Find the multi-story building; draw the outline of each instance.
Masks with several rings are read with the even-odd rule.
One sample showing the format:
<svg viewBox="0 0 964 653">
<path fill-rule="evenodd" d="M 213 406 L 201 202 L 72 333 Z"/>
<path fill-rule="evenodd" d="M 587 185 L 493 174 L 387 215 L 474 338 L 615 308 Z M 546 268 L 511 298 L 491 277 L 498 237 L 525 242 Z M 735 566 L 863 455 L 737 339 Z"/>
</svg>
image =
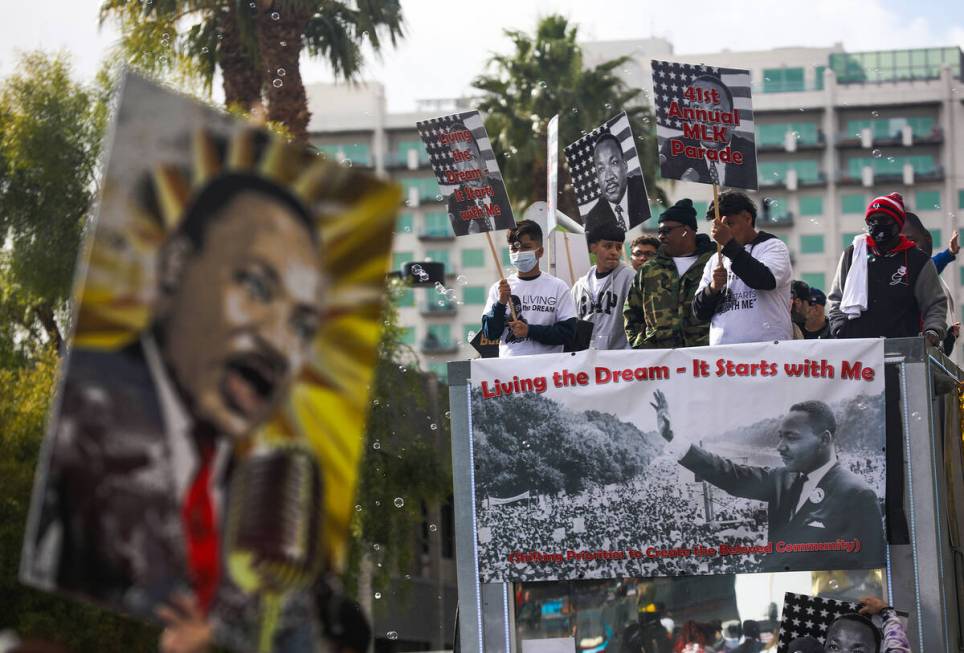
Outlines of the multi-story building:
<svg viewBox="0 0 964 653">
<path fill-rule="evenodd" d="M 864 210 L 871 197 L 896 190 L 903 194 L 907 208 L 917 213 L 933 235 L 936 252 L 944 248 L 959 223 L 957 214 L 964 208 L 964 85 L 961 80 L 962 53 L 959 47 L 848 53 L 839 44 L 826 48 L 781 48 L 772 50 L 676 55 L 668 40 L 647 40 L 583 43 L 587 66 L 623 55 L 629 59 L 619 70 L 627 84 L 651 93 L 651 58 L 750 69 L 753 81 L 760 190 L 753 194 L 762 206 L 765 197 L 769 208 L 759 224 L 785 241 L 792 251 L 796 277 L 827 291 L 841 251 L 864 226 Z M 477 329 L 488 288 L 499 276 L 483 236 L 452 237 L 443 203 L 415 127 L 416 121 L 471 107 L 456 101 L 424 101 L 414 113 L 388 114 L 381 85 L 369 84 L 356 87 L 317 85 L 309 87 L 312 141 L 331 156 L 394 178 L 404 186 L 407 199 L 397 226 L 393 268 L 409 261 L 438 260 L 446 265 L 446 288 L 456 290 L 452 301 L 433 288 L 414 288 L 403 297 L 400 316 L 408 342 L 416 349 L 425 368 L 444 377 L 446 361 L 476 355 L 467 342 Z M 672 201 L 687 195 L 703 209 L 712 197 L 709 185 L 667 181 L 662 183 Z M 956 300 L 956 320 L 964 317 L 964 267 L 956 262 L 942 273 Z M 508 265 L 506 247 L 499 242 L 501 265 Z"/>
</svg>

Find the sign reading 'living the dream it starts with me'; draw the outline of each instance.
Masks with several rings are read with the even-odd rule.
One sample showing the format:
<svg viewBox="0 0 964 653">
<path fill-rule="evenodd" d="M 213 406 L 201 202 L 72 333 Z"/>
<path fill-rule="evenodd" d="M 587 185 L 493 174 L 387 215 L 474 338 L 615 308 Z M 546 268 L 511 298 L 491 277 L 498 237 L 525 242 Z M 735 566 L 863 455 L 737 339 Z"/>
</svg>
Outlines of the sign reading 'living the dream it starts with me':
<svg viewBox="0 0 964 653">
<path fill-rule="evenodd" d="M 883 347 L 880 340 L 841 341 L 788 341 L 673 350 L 605 351 L 472 361 L 470 409 L 479 574 L 481 582 L 495 582 L 740 573 L 770 571 L 880 568 L 886 563 L 881 511 L 885 473 L 884 452 Z"/>
<path fill-rule="evenodd" d="M 425 145 L 442 195 L 447 205 L 448 215 L 454 234 L 458 236 L 514 228 L 515 222 L 505 185 L 479 111 L 470 111 L 418 122 L 416 126 Z"/>
</svg>

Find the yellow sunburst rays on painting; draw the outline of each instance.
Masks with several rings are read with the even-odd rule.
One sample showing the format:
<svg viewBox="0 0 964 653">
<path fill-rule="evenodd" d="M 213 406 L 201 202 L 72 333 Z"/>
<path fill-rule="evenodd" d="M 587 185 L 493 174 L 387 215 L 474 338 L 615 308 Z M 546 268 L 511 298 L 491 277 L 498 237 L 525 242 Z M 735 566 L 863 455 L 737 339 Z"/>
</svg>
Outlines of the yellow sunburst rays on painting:
<svg viewBox="0 0 964 653">
<path fill-rule="evenodd" d="M 76 342 L 84 346 L 114 349 L 132 340 L 147 325 L 156 253 L 166 236 L 177 226 L 189 201 L 204 184 L 225 171 L 253 172 L 288 188 L 316 213 L 327 279 L 326 316 L 314 345 L 312 361 L 293 388 L 288 402 L 275 418 L 263 427 L 257 438 L 298 438 L 307 441 L 318 455 L 325 485 L 324 526 L 326 559 L 337 569 L 343 566 L 373 372 L 382 324 L 382 302 L 395 218 L 403 196 L 397 186 L 315 157 L 304 150 L 250 128 L 241 128 L 220 151 L 213 136 L 202 130 L 192 134 L 191 161 L 182 165 L 156 165 L 150 178 L 154 202 L 128 202 L 124 209 L 128 220 L 122 233 L 95 237 L 78 323 Z"/>
</svg>

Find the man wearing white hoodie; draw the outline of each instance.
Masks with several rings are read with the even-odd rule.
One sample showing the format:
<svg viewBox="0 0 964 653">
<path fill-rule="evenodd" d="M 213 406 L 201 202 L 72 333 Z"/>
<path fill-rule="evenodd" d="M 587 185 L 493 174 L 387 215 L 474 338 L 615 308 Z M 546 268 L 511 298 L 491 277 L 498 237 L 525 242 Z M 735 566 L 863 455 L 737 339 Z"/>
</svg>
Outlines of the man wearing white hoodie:
<svg viewBox="0 0 964 653">
<path fill-rule="evenodd" d="M 629 345 L 623 323 L 623 307 L 634 277 L 634 271 L 622 263 L 622 252 L 626 233 L 614 224 L 605 223 L 587 232 L 590 251 L 596 256 L 596 263 L 585 276 L 577 280 L 571 291 L 572 297 L 579 319 L 594 323 L 590 347 L 596 349 L 628 349 Z"/>
</svg>

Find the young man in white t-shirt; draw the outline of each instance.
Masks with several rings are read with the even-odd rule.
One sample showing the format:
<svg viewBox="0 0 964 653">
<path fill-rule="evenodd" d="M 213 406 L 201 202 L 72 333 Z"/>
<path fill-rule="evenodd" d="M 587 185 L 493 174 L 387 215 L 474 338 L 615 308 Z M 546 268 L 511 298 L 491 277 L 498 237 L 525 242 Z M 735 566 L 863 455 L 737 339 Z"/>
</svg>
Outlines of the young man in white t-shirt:
<svg viewBox="0 0 964 653">
<path fill-rule="evenodd" d="M 561 280 L 539 269 L 539 260 L 544 253 L 542 229 L 532 220 L 523 220 L 507 234 L 511 259 L 518 272 L 491 286 L 482 318 L 482 330 L 485 338 L 500 340 L 500 357 L 562 352 L 564 347 L 575 335 L 577 318 L 569 287 Z M 509 307 L 510 300 L 515 308 L 517 319 L 513 320 Z"/>
<path fill-rule="evenodd" d="M 748 195 L 740 191 L 730 190 L 719 194 L 720 219 L 713 222 L 712 237 L 722 248 L 722 256 L 715 254 L 706 262 L 699 288 L 693 302 L 693 312 L 697 318 L 710 321 L 710 345 L 793 339 L 790 311 L 792 271 L 788 247 L 774 235 L 755 229 L 756 207 Z M 712 203 L 707 212 L 708 219 L 715 215 Z"/>
</svg>

